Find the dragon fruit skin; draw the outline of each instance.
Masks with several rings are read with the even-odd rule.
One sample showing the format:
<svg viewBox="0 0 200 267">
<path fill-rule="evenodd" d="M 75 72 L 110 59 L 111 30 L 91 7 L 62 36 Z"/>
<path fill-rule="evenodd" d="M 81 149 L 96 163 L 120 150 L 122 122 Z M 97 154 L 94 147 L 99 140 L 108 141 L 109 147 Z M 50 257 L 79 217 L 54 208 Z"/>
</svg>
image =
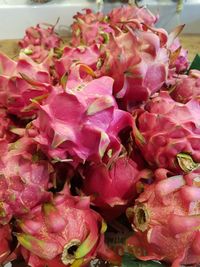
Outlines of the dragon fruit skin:
<svg viewBox="0 0 200 267">
<path fill-rule="evenodd" d="M 200 71 L 196 70 L 192 70 L 189 72 L 189 76 L 184 75 L 180 76 L 180 78 L 174 88 L 171 94 L 170 94 L 173 99 L 178 102 L 185 103 L 186 103 L 189 101 L 193 98 L 198 97 L 200 94 Z"/>
<path fill-rule="evenodd" d="M 110 220 L 118 216 L 124 212 L 127 206 L 137 195 L 136 188 L 136 184 L 139 179 L 139 171 L 135 162 L 125 156 L 121 156 L 109 167 L 104 164 L 94 164 L 88 167 L 85 171 L 83 175 L 83 187 L 82 189 L 84 193 L 91 196 L 93 204 L 98 207 L 101 214 L 106 220 Z"/>
<path fill-rule="evenodd" d="M 50 75 L 47 68 L 43 65 L 37 64 L 30 59 L 25 56 L 21 59 L 16 62 L 10 59 L 4 55 L 0 53 L 0 58 L 3 72 L 0 76 L 0 105 L 6 108 L 9 113 L 16 115 L 20 117 L 28 117 L 32 116 L 37 112 L 34 109 L 30 110 L 28 108 L 31 104 L 31 99 L 37 98 L 41 98 L 45 95 L 48 94 L 51 89 L 51 80 Z"/>
<path fill-rule="evenodd" d="M 101 256 L 106 260 L 114 261 L 115 263 L 120 261 L 120 258 L 107 248 L 104 242 L 104 233 L 106 229 L 105 223 L 99 215 L 94 211 L 90 209 L 90 203 L 89 198 L 85 198 L 73 197 L 65 193 L 65 195 L 59 194 L 52 203 L 46 203 L 42 206 L 37 207 L 28 218 L 21 219 L 19 222 L 19 226 L 22 230 L 17 235 L 18 240 L 22 247 L 22 252 L 31 267 L 42 267 L 44 263 L 53 266 L 52 261 L 57 266 L 81 266 L 86 264 L 95 256 Z M 110 258 L 107 258 L 107 254 Z"/>
<path fill-rule="evenodd" d="M 167 46 L 168 36 L 167 32 L 163 29 L 157 29 L 153 27 L 156 21 L 156 17 L 151 14 L 144 8 L 130 7 L 123 7 L 112 10 L 112 12 L 108 14 L 107 25 L 112 28 L 112 31 L 105 31 L 106 41 L 101 43 L 99 50 L 100 55 L 99 59 L 96 63 L 97 68 L 96 72 L 97 78 L 105 75 L 114 78 L 114 95 L 122 105 L 123 109 L 131 110 L 132 106 L 147 100 L 149 96 L 161 89 L 162 85 L 166 82 L 168 74 L 169 54 L 169 50 Z M 98 28 L 95 23 L 99 23 L 99 14 L 91 14 L 91 10 L 88 17 L 84 14 L 79 14 L 76 16 L 80 19 L 79 23 L 82 28 L 74 29 L 72 30 L 75 39 L 80 45 L 80 36 L 85 34 L 85 32 L 91 35 L 91 32 L 98 36 L 102 36 L 98 32 L 100 27 Z M 94 43 L 99 44 L 99 41 L 93 36 L 90 42 L 84 41 L 82 44 L 90 45 Z M 90 30 L 86 30 L 85 22 L 86 20 L 88 24 L 91 28 Z M 96 32 L 91 30 L 96 26 Z M 76 32 L 78 32 L 78 37 L 76 37 Z M 77 25 L 76 22 L 72 26 Z"/>
<path fill-rule="evenodd" d="M 199 214 L 199 187 L 195 185 L 195 179 L 193 179 L 193 184 L 189 185 L 183 175 L 179 175 L 168 178 L 162 178 L 151 185 L 147 186 L 144 191 L 135 202 L 135 206 L 127 209 L 127 215 L 132 224 L 133 229 L 135 229 L 135 234 L 128 239 L 127 243 L 131 252 L 140 259 L 145 260 L 153 259 L 154 260 L 163 260 L 172 263 L 172 267 L 178 267 L 183 266 L 180 264 L 196 264 L 200 263 L 199 248 L 198 244 L 200 235 L 199 228 L 200 223 Z M 198 179 L 199 174 L 195 176 Z"/>
<path fill-rule="evenodd" d="M 38 131 L 38 134 L 35 139 L 40 145 L 42 150 L 51 158 L 65 160 L 72 160 L 72 164 L 76 166 L 79 163 L 89 160 L 100 162 L 109 149 L 112 158 L 116 156 L 121 152 L 121 144 L 117 134 L 124 128 L 132 125 L 132 119 L 129 113 L 119 110 L 112 95 L 112 90 L 113 80 L 108 77 L 102 77 L 85 84 L 81 84 L 72 90 L 67 88 L 65 92 L 61 93 L 52 92 L 46 100 L 45 104 L 39 106 L 40 110 L 38 117 L 33 123 L 33 124 Z"/>
<path fill-rule="evenodd" d="M 157 96 L 155 97 L 147 103 L 144 110 L 138 110 L 135 114 L 135 124 L 133 132 L 136 142 L 147 162 L 154 168 L 165 168 L 175 172 L 175 173 L 188 172 L 194 169 L 198 166 L 197 162 L 200 162 L 200 156 L 199 137 L 200 131 L 198 126 L 200 122 L 199 117 L 200 105 L 198 100 L 191 100 L 186 104 L 182 104 L 174 101 L 167 92 L 162 92 Z"/>
<path fill-rule="evenodd" d="M 108 19 L 109 23 L 112 27 L 116 27 L 116 26 L 123 29 L 123 26 L 127 25 L 133 28 L 138 27 L 139 24 L 144 24 L 153 27 L 156 22 L 157 22 L 158 18 L 158 16 L 154 16 L 149 10 L 143 7 L 139 8 L 136 6 L 131 6 L 123 5 L 125 6 L 115 8 L 109 13 L 108 14 Z"/>
<path fill-rule="evenodd" d="M 85 13 L 79 13 L 79 12 L 73 17 L 75 21 L 74 22 L 71 26 L 72 31 L 72 35 L 71 44 L 74 46 L 85 45 L 89 46 L 93 44 L 101 44 L 105 42 L 109 33 L 113 33 L 114 31 L 109 25 L 106 20 L 107 20 L 106 16 L 103 13 L 99 12 L 95 14 L 91 9 L 85 9 Z"/>
<path fill-rule="evenodd" d="M 50 75 L 49 74 L 49 70 L 46 65 L 41 63 L 41 64 L 36 63 L 28 57 L 25 55 L 22 57 L 17 61 L 15 61 L 8 57 L 4 54 L 0 52 L 1 72 L 1 76 L 17 76 L 21 73 L 26 75 L 26 76 L 30 77 L 34 80 L 44 83 L 51 83 Z"/>
<path fill-rule="evenodd" d="M 96 65 L 98 61 L 99 55 L 99 49 L 95 43 L 94 45 L 88 46 L 80 46 L 76 48 L 77 47 L 70 47 L 68 46 L 64 48 L 62 56 L 60 59 L 56 60 L 55 65 L 56 72 L 61 79 L 64 74 L 68 73 L 73 63 L 79 63 L 77 62 L 84 64 L 88 66 L 92 69 L 94 70 L 96 69 Z"/>
<path fill-rule="evenodd" d="M 8 145 L 8 152 L 4 151 L 4 155 L 1 157 L 0 166 L 0 170 L 1 178 L 0 182 L 1 186 L 0 197 L 0 223 L 5 224 L 9 222 L 13 216 L 17 217 L 27 213 L 38 204 L 42 203 L 51 199 L 51 193 L 47 191 L 49 187 L 50 179 L 50 175 L 53 171 L 52 167 L 48 161 L 38 158 L 37 153 L 37 145 L 33 143 L 32 139 L 27 137 L 23 137 L 14 143 Z"/>
<path fill-rule="evenodd" d="M 121 32 L 117 35 L 110 36 L 110 40 L 105 49 L 105 54 L 102 67 L 97 72 L 99 76 L 104 75 L 111 76 L 114 80 L 114 95 L 124 104 L 125 108 L 129 109 L 136 104 L 147 100 L 149 96 L 153 94 L 161 88 L 167 77 L 168 62 L 169 60 L 168 53 L 164 42 L 161 46 L 161 38 L 151 30 L 145 31 L 137 31 L 137 34 L 129 28 L 127 32 Z M 163 43 L 167 36 L 164 32 L 162 35 Z"/>
<path fill-rule="evenodd" d="M 51 49 L 52 49 L 60 47 L 61 43 L 61 38 L 55 33 L 54 29 L 55 27 L 50 25 L 46 28 L 39 24 L 38 23 L 35 27 L 31 27 L 26 30 L 26 34 L 23 39 L 19 42 L 19 44 L 22 49 L 21 53 L 22 52 L 29 56 L 35 61 L 39 63 L 41 63 L 48 55 Z"/>
<path fill-rule="evenodd" d="M 157 19 L 151 12 L 144 8 L 140 8 L 131 6 L 125 6 L 113 9 L 106 17 L 102 12 L 94 13 L 89 9 L 85 9 L 85 13 L 78 13 L 74 16 L 75 22 L 71 25 L 72 33 L 72 42 L 71 42 L 73 46 L 97 44 L 102 44 L 107 43 L 110 34 L 114 34 L 117 29 L 115 28 L 121 28 L 122 30 L 125 23 L 129 26 L 133 28 L 140 26 L 139 27 L 143 28 L 142 24 L 145 24 L 149 26 L 153 26 Z"/>
</svg>

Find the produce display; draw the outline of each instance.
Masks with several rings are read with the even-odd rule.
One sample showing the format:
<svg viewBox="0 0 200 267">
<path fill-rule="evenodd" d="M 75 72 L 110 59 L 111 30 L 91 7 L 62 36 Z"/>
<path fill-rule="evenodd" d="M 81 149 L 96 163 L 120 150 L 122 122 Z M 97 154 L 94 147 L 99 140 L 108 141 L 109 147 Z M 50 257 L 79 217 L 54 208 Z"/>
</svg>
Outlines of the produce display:
<svg viewBox="0 0 200 267">
<path fill-rule="evenodd" d="M 74 15 L 74 21 L 71 27 L 71 36 L 67 41 L 56 33 L 55 25 L 41 24 L 27 29 L 24 38 L 19 42 L 20 52 L 16 61 L 0 53 L 0 152 L 0 266 L 12 261 L 24 262 L 31 267 L 91 266 L 98 266 L 104 262 L 105 266 L 121 266 L 125 267 L 144 266 L 166 266 L 179 267 L 184 265 L 197 266 L 200 262 L 200 86 L 200 71 L 191 66 L 187 58 L 187 52 L 180 43 L 178 37 L 184 26 L 180 25 L 170 33 L 155 26 L 159 17 L 145 8 L 132 5 L 126 5 L 114 9 L 107 14 L 87 9 Z M 110 244 L 107 238 L 114 228 L 115 237 L 120 237 L 124 229 L 128 229 L 129 235 L 122 245 L 122 250 L 117 249 Z"/>
</svg>

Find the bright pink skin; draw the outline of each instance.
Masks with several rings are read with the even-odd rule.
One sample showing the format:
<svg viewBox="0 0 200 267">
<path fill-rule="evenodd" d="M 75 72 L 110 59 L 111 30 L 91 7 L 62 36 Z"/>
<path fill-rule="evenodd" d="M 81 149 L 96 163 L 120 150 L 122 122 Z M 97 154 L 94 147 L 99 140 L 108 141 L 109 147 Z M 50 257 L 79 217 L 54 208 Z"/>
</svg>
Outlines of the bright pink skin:
<svg viewBox="0 0 200 267">
<path fill-rule="evenodd" d="M 119 110 L 112 95 L 112 90 L 113 80 L 108 77 L 103 77 L 87 83 L 82 83 L 71 89 L 66 88 L 65 92 L 61 93 L 52 92 L 46 100 L 45 104 L 39 106 L 40 110 L 38 117 L 33 123 L 38 131 L 38 134 L 35 139 L 41 146 L 42 150 L 50 157 L 55 159 L 68 160 L 75 166 L 79 163 L 89 160 L 99 162 L 101 162 L 104 156 L 110 150 L 112 158 L 118 155 L 121 150 L 121 144 L 118 135 L 121 130 L 132 125 L 132 119 L 129 113 Z"/>
<path fill-rule="evenodd" d="M 167 77 L 168 62 L 169 60 L 167 49 L 161 44 L 161 40 L 159 36 L 155 34 L 153 29 L 145 31 L 137 31 L 137 35 L 134 31 L 130 30 L 122 32 L 115 36 L 110 36 L 110 40 L 105 49 L 106 50 L 103 66 L 99 69 L 98 75 L 107 75 L 114 78 L 114 93 L 121 103 L 122 102 L 125 108 L 129 110 L 138 103 L 140 103 L 147 100 L 149 96 L 153 94 L 161 88 Z M 166 36 L 165 35 L 167 41 L 167 34 Z"/>
<path fill-rule="evenodd" d="M 89 10 L 85 11 L 87 15 L 79 13 L 76 17 L 77 21 L 73 24 L 72 28 L 74 45 L 85 44 L 90 45 L 94 43 L 97 44 L 101 43 L 99 49 L 100 57 L 96 64 L 97 68 L 96 75 L 99 77 L 106 75 L 114 78 L 114 94 L 122 105 L 123 109 L 131 110 L 132 107 L 148 99 L 148 97 L 158 91 L 166 81 L 168 73 L 169 54 L 166 45 L 168 38 L 167 32 L 163 29 L 157 29 L 153 27 L 156 18 L 145 9 L 134 7 L 124 7 L 115 9 L 109 15 L 107 20 L 101 13 L 95 14 Z M 99 41 L 98 37 L 103 37 L 99 30 L 100 28 L 106 37 L 105 42 Z M 112 31 L 106 30 L 98 24 L 102 22 L 112 29 Z M 123 23 L 127 21 L 130 23 Z"/>
<path fill-rule="evenodd" d="M 9 222 L 13 216 L 17 217 L 27 213 L 34 207 L 39 204 L 49 200 L 51 197 L 51 193 L 47 192 L 49 187 L 50 179 L 50 175 L 53 170 L 51 165 L 45 160 L 39 158 L 37 149 L 37 145 L 33 143 L 32 139 L 25 137 L 23 137 L 16 142 L 8 145 L 8 151 L 4 151 L 4 154 L 1 158 L 0 166 L 1 178 L 0 182 L 1 186 L 0 197 L 0 223 L 4 224 Z"/>
<path fill-rule="evenodd" d="M 114 8 L 109 14 L 108 12 L 109 23 L 112 27 L 116 27 L 116 26 L 122 29 L 127 25 L 134 29 L 134 28 L 138 28 L 139 23 L 143 28 L 142 23 L 150 26 L 154 26 L 158 19 L 158 17 L 153 15 L 149 10 L 143 7 L 139 8 L 135 6 L 130 6 L 124 5 L 124 6 L 116 8 Z"/>
<path fill-rule="evenodd" d="M 61 194 L 56 197 L 52 203 L 45 203 L 42 207 L 38 207 L 30 214 L 28 218 L 25 218 L 18 222 L 22 232 L 17 235 L 18 240 L 22 247 L 22 253 L 29 266 L 36 267 L 41 267 L 44 262 L 49 266 L 53 266 L 53 262 L 57 266 L 69 266 L 76 261 L 75 256 L 71 256 L 71 262 L 70 259 L 69 254 L 65 253 L 68 248 L 77 244 L 77 248 L 87 240 L 87 244 L 84 245 L 84 255 L 80 256 L 80 260 L 86 265 L 92 258 L 99 255 L 107 250 L 107 256 L 104 255 L 106 260 L 116 261 L 121 260 L 113 252 L 109 255 L 110 251 L 104 243 L 104 236 L 103 234 L 105 230 L 101 230 L 103 222 L 102 218 L 97 213 L 90 209 L 90 205 L 89 198 L 72 197 L 65 192 L 65 196 Z M 76 244 L 72 244 L 74 240 Z M 111 255 L 111 258 L 106 257 Z"/>
<path fill-rule="evenodd" d="M 113 219 L 118 216 L 125 211 L 127 206 L 137 195 L 136 188 L 136 184 L 139 179 L 139 171 L 135 162 L 128 158 L 129 157 L 120 157 L 109 167 L 103 164 L 92 165 L 85 169 L 82 189 L 84 193 L 91 196 L 93 204 L 99 208 L 101 213 L 106 220 Z"/>
<path fill-rule="evenodd" d="M 71 26 L 72 32 L 72 37 L 71 44 L 74 46 L 85 45 L 89 46 L 93 44 L 101 44 L 107 41 L 105 36 L 114 31 L 107 22 L 104 14 L 99 12 L 100 13 L 93 13 L 93 11 L 89 9 L 85 9 L 85 13 L 79 13 L 79 12 L 73 17 L 75 21 L 74 22 Z"/>
<path fill-rule="evenodd" d="M 42 99 L 42 96 L 48 94 L 51 89 L 51 80 L 48 68 L 41 64 L 35 64 L 32 60 L 25 56 L 21 59 L 16 62 L 10 59 L 4 55 L 0 53 L 0 58 L 2 66 L 2 73 L 0 76 L 0 104 L 7 109 L 8 113 L 16 115 L 22 118 L 30 117 L 34 115 L 36 112 L 35 108 L 29 109 L 29 107 L 31 104 L 31 99 L 38 98 L 38 97 Z"/>
<path fill-rule="evenodd" d="M 171 94 L 171 96 L 175 101 L 183 103 L 187 103 L 189 101 L 193 98 L 198 97 L 200 94 L 200 71 L 196 70 L 191 70 L 189 74 L 189 76 L 183 75 L 185 76 L 180 76 L 180 78 L 174 88 Z"/>
<path fill-rule="evenodd" d="M 185 105 L 174 101 L 167 92 L 162 92 L 147 103 L 144 110 L 138 110 L 136 117 L 136 124 L 133 133 L 137 144 L 148 163 L 154 168 L 165 168 L 178 173 L 182 171 L 177 162 L 177 154 L 182 153 L 190 154 L 194 162 L 200 162 L 200 131 L 199 127 L 200 121 L 199 115 L 200 109 L 200 105 L 198 100 L 191 100 Z"/>
<path fill-rule="evenodd" d="M 170 64 L 169 68 L 175 68 L 176 73 L 182 73 L 186 71 L 189 66 L 189 61 L 187 57 L 188 55 L 188 51 L 182 48 L 181 49 L 178 56 L 174 62 Z M 181 45 L 181 44 L 178 38 L 177 37 L 169 48 L 172 54 L 178 49 L 180 49 Z"/>
<path fill-rule="evenodd" d="M 194 185 L 188 185 L 186 180 L 183 176 L 179 175 L 168 178 L 164 178 L 155 182 L 154 184 L 146 187 L 144 191 L 135 202 L 135 207 L 129 208 L 127 211 L 127 215 L 132 224 L 132 228 L 136 230 L 133 237 L 128 239 L 127 244 L 136 257 L 143 260 L 163 260 L 172 264 L 171 267 L 179 267 L 183 265 L 197 264 L 200 262 L 199 249 L 199 238 L 200 234 L 199 229 L 200 224 L 199 211 L 199 202 L 200 198 L 199 192 L 199 188 Z"/>
<path fill-rule="evenodd" d="M 80 63 L 85 64 L 94 70 L 96 70 L 96 65 L 98 61 L 99 55 L 99 51 L 98 46 L 95 44 L 88 47 L 82 46 L 76 47 L 78 48 L 66 46 L 67 47 L 65 47 L 61 58 L 55 62 L 55 69 L 60 79 L 63 75 L 67 73 L 68 74 L 72 64 L 75 64 Z"/>
<path fill-rule="evenodd" d="M 35 61 L 39 63 L 43 61 L 48 55 L 51 49 L 57 48 L 60 46 L 61 42 L 61 38 L 56 34 L 54 30 L 54 26 L 49 26 L 46 28 L 40 26 L 43 26 L 39 24 L 34 27 L 31 27 L 26 30 L 26 34 L 24 38 L 19 43 L 20 47 L 24 50 L 21 51 L 29 56 Z"/>
</svg>

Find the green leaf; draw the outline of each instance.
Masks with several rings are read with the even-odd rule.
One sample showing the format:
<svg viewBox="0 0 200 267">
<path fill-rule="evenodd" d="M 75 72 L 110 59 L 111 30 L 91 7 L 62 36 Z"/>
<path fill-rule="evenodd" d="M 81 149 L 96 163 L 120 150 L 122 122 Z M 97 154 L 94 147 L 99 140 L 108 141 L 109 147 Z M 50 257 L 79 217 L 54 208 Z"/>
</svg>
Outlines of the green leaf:
<svg viewBox="0 0 200 267">
<path fill-rule="evenodd" d="M 189 72 L 189 71 L 193 69 L 200 70 L 200 55 L 198 54 L 196 54 L 196 55 L 190 66 L 188 70 L 188 74 Z"/>
<path fill-rule="evenodd" d="M 137 259 L 132 255 L 127 253 L 125 253 L 125 255 L 123 257 L 122 263 L 122 267 L 164 267 L 167 266 L 160 263 L 161 262 L 153 261 L 141 261 Z"/>
</svg>

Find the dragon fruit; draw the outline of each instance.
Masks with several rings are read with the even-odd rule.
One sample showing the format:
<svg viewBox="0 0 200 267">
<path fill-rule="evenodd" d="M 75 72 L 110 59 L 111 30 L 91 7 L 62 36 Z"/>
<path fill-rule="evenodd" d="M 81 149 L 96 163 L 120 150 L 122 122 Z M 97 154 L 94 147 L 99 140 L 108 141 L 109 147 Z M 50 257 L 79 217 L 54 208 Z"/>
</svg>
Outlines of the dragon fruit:
<svg viewBox="0 0 200 267">
<path fill-rule="evenodd" d="M 130 114 L 124 111 L 119 110 L 112 95 L 112 90 L 113 80 L 108 77 L 101 77 L 90 82 L 81 84 L 72 89 L 66 88 L 65 92 L 58 93 L 53 91 L 46 100 L 45 105 L 39 105 L 40 111 L 37 119 L 33 123 L 34 127 L 38 130 L 38 135 L 34 138 L 40 145 L 42 150 L 50 157 L 57 160 L 71 161 L 75 167 L 79 163 L 83 163 L 87 160 L 99 162 L 107 155 L 111 158 L 116 157 L 120 152 L 122 147 L 118 135 L 121 130 L 132 125 L 132 119 Z"/>
<path fill-rule="evenodd" d="M 196 184 L 199 178 L 199 174 L 193 175 L 193 179 L 189 179 L 181 175 L 173 176 L 169 178 L 163 176 L 152 184 L 145 187 L 144 191 L 135 202 L 135 206 L 127 209 L 127 215 L 132 224 L 135 234 L 127 240 L 129 251 L 133 253 L 137 258 L 144 260 L 161 260 L 172 263 L 171 267 L 176 267 L 183 266 L 180 264 L 197 264 L 200 262 L 199 249 L 199 240 L 200 236 L 199 227 L 200 223 L 199 214 L 199 188 Z M 188 184 L 187 179 L 191 182 Z"/>
<path fill-rule="evenodd" d="M 122 28 L 120 29 L 126 28 L 127 25 L 131 27 L 132 28 L 138 28 L 138 24 L 142 26 L 140 27 L 146 27 L 141 25 L 143 24 L 153 27 L 156 22 L 157 22 L 158 18 L 158 16 L 154 16 L 149 10 L 144 7 L 138 8 L 137 6 L 125 5 L 124 6 L 116 8 L 114 8 L 108 15 L 107 14 L 109 23 L 113 28 L 117 27 Z"/>
<path fill-rule="evenodd" d="M 143 155 L 152 168 L 165 168 L 175 172 L 175 173 L 188 172 L 198 167 L 198 163 L 200 162 L 200 148 L 199 144 L 200 134 L 199 124 L 200 124 L 199 118 L 200 106 L 199 100 L 191 100 L 186 104 L 182 104 L 174 101 L 167 92 L 161 92 L 160 95 L 156 96 L 146 104 L 145 109 L 141 109 L 135 112 L 135 125 L 133 131 L 133 133 L 135 140 Z"/>
<path fill-rule="evenodd" d="M 7 112 L 16 115 L 20 117 L 28 117 L 32 116 L 36 113 L 36 109 L 30 109 L 31 105 L 31 99 L 41 99 L 48 94 L 51 89 L 51 80 L 50 76 L 49 71 L 44 65 L 35 63 L 30 59 L 24 56 L 24 59 L 21 59 L 16 62 L 4 55 L 0 53 L 0 60 L 2 67 L 2 72 L 0 76 L 0 105 L 7 109 Z"/>
<path fill-rule="evenodd" d="M 74 22 L 71 26 L 72 31 L 72 35 L 71 44 L 74 46 L 85 45 L 89 46 L 93 44 L 101 44 L 107 41 L 107 38 L 109 34 L 110 33 L 115 32 L 114 31 L 107 22 L 107 18 L 103 13 L 99 12 L 95 14 L 91 9 L 85 9 L 85 13 L 79 13 L 79 12 L 73 17 L 75 21 Z"/>
<path fill-rule="evenodd" d="M 55 65 L 56 72 L 60 79 L 61 78 L 62 78 L 64 74 L 69 73 L 70 68 L 71 68 L 73 63 L 77 64 L 78 63 L 84 64 L 91 68 L 92 70 L 96 70 L 96 66 L 98 61 L 99 55 L 99 51 L 98 47 L 96 44 L 89 46 L 80 46 L 76 48 L 67 46 L 64 48 L 62 56 L 60 59 L 56 60 Z"/>
<path fill-rule="evenodd" d="M 169 55 L 167 46 L 168 34 L 164 29 L 157 29 L 152 27 L 156 21 L 156 17 L 145 9 L 134 7 L 122 7 L 113 10 L 108 16 L 106 23 L 107 27 L 111 27 L 112 31 L 108 30 L 106 31 L 103 27 L 99 26 L 100 21 L 106 18 L 100 13 L 94 14 L 91 10 L 87 10 L 85 14 L 78 13 L 75 17 L 76 20 L 72 26 L 73 40 L 73 45 L 87 44 L 88 45 L 101 43 L 99 50 L 100 57 L 96 64 L 97 69 L 96 74 L 99 77 L 106 75 L 114 78 L 114 94 L 123 104 L 123 108 L 130 108 L 139 102 L 146 101 L 150 95 L 159 90 L 166 81 L 168 71 Z M 100 42 L 96 36 L 102 37 L 98 30 L 104 31 L 105 40 Z M 81 42 L 83 38 L 88 39 Z M 90 26 L 90 30 L 86 29 Z M 95 35 L 91 37 L 92 33 Z"/>
<path fill-rule="evenodd" d="M 128 28 L 128 31 L 119 33 L 118 35 L 110 36 L 110 40 L 105 49 L 105 55 L 103 59 L 103 65 L 99 70 L 98 75 L 107 75 L 114 78 L 114 93 L 119 100 L 123 102 L 126 108 L 131 109 L 136 104 L 147 100 L 149 96 L 157 91 L 161 88 L 167 77 L 167 70 L 169 58 L 167 50 L 165 47 L 166 43 L 160 44 L 161 40 L 159 36 L 150 30 L 146 31 L 138 31 L 136 33 Z M 161 39 L 168 39 L 164 32 Z"/>
<path fill-rule="evenodd" d="M 23 137 L 16 142 L 8 145 L 8 151 L 4 151 L 4 155 L 2 155 L 0 162 L 0 172 L 1 178 L 0 183 L 1 187 L 0 196 L 0 224 L 6 224 L 11 220 L 13 216 L 17 217 L 27 213 L 34 207 L 40 203 L 47 201 L 51 198 L 51 193 L 47 191 L 49 187 L 50 179 L 50 175 L 53 171 L 52 167 L 48 161 L 40 158 L 39 151 L 37 151 L 37 145 L 33 143 L 33 140 L 27 137 Z"/>
<path fill-rule="evenodd" d="M 139 171 L 135 162 L 125 156 L 121 156 L 114 162 L 109 167 L 104 164 L 93 164 L 89 166 L 85 170 L 83 174 L 83 187 L 82 189 L 85 194 L 90 195 L 95 206 L 97 206 L 100 213 L 108 220 L 112 219 L 118 216 L 125 211 L 127 206 L 137 195 L 136 188 L 136 184 L 139 179 Z"/>
<path fill-rule="evenodd" d="M 113 9 L 106 17 L 102 12 L 95 13 L 91 10 L 86 8 L 85 13 L 78 13 L 74 16 L 75 22 L 71 25 L 72 33 L 72 42 L 71 40 L 72 45 L 77 46 L 81 45 L 102 44 L 109 42 L 109 37 L 111 33 L 114 34 L 119 28 L 124 29 L 127 25 L 133 28 L 138 28 L 138 24 L 141 29 L 146 27 L 142 25 L 145 24 L 149 26 L 154 26 L 155 22 L 157 21 L 158 17 L 154 16 L 150 11 L 144 8 L 139 8 L 135 6 L 124 6 L 117 8 Z"/>
<path fill-rule="evenodd" d="M 51 50 L 55 48 L 59 48 L 61 44 L 61 38 L 54 32 L 55 26 L 51 25 L 47 25 L 47 27 L 45 28 L 46 25 L 41 25 L 39 24 L 34 27 L 31 27 L 26 30 L 26 34 L 24 38 L 19 42 L 20 47 L 22 48 L 21 53 L 23 53 L 29 56 L 35 61 L 39 63 L 41 63 L 49 54 Z"/>
<path fill-rule="evenodd" d="M 180 76 L 176 85 L 175 85 L 171 94 L 171 96 L 175 101 L 183 103 L 187 103 L 189 101 L 193 98 L 198 97 L 200 94 L 200 71 L 196 70 L 192 70 L 189 72 L 189 76 L 184 75 Z"/>
<path fill-rule="evenodd" d="M 33 210 L 29 217 L 20 219 L 18 223 L 21 230 L 17 234 L 17 238 L 22 247 L 22 253 L 29 266 L 34 267 L 42 267 L 45 265 L 52 266 L 80 266 L 85 265 L 95 256 L 108 260 L 116 264 L 120 262 L 120 257 L 114 254 L 104 243 L 104 233 L 106 229 L 106 224 L 96 212 L 90 209 L 90 203 L 89 198 L 72 197 L 66 191 L 64 195 L 61 193 L 54 198 L 53 202 L 46 203 Z"/>
</svg>

